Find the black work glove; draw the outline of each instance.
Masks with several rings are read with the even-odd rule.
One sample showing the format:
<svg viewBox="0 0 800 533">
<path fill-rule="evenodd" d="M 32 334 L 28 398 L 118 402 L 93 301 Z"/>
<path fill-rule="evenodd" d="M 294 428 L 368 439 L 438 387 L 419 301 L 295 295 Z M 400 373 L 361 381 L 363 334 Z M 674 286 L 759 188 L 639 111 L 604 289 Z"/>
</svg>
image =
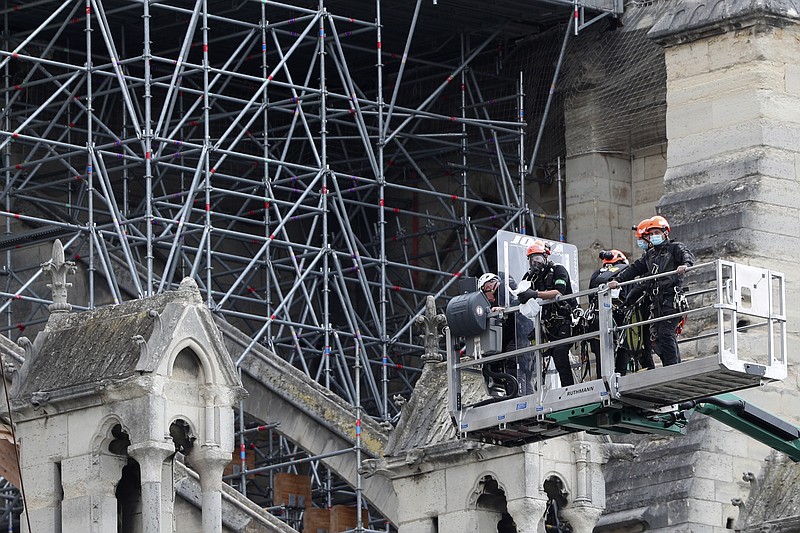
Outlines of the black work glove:
<svg viewBox="0 0 800 533">
<path fill-rule="evenodd" d="M 533 289 L 528 289 L 520 293 L 517 296 L 520 303 L 523 304 L 527 303 L 530 299 L 534 298 L 538 298 L 538 291 Z"/>
</svg>

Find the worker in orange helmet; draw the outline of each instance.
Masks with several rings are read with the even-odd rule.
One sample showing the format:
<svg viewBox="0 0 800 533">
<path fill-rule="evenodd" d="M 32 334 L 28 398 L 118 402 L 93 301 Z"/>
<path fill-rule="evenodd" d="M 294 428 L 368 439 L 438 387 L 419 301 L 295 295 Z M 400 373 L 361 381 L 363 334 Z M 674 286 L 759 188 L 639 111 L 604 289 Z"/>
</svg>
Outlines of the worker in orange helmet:
<svg viewBox="0 0 800 533">
<path fill-rule="evenodd" d="M 572 294 L 572 287 L 569 273 L 565 267 L 549 260 L 550 248 L 544 241 L 538 240 L 528 247 L 527 254 L 529 269 L 523 277 L 523 281 L 529 281 L 532 287 L 518 294 L 519 303 L 524 304 L 533 297 L 545 300 L 557 299 L 555 303 L 542 306 L 541 322 L 546 340 L 551 341 L 570 337 L 572 333 L 571 313 L 576 304 L 574 300 L 563 300 L 559 297 Z M 570 344 L 564 344 L 546 351 L 545 355 L 551 356 L 559 375 L 562 387 L 573 385 L 575 382 L 569 357 Z M 527 379 L 526 386 L 531 382 Z"/>
<path fill-rule="evenodd" d="M 651 337 L 649 333 L 649 327 L 645 325 L 629 329 L 626 333 L 630 350 L 629 357 L 636 358 L 638 369 L 645 370 L 655 369 L 655 365 L 652 355 Z M 633 286 L 626 294 L 625 305 L 628 309 L 628 316 L 631 322 L 637 322 L 651 318 L 651 302 L 643 287 Z M 645 237 L 646 230 L 651 225 L 652 217 L 644 219 L 631 228 L 635 233 L 638 248 L 645 252 L 652 246 Z"/>
<path fill-rule="evenodd" d="M 636 226 L 632 227 L 632 229 L 635 233 L 637 240 L 637 247 L 645 251 L 650 247 L 649 243 L 645 238 L 645 233 L 647 228 L 651 222 L 651 217 L 643 220 Z"/>
<path fill-rule="evenodd" d="M 643 256 L 632 264 L 613 281 L 608 284 L 610 289 L 615 289 L 618 282 L 625 282 L 641 276 L 646 280 L 648 276 L 675 271 L 673 275 L 652 279 L 645 283 L 645 289 L 649 294 L 651 302 L 651 312 L 654 319 L 680 313 L 685 305 L 685 298 L 683 286 L 683 280 L 686 269 L 694 264 L 695 258 L 692 252 L 682 243 L 670 239 L 670 224 L 663 216 L 656 215 L 650 219 L 644 230 L 644 238 L 650 246 Z M 664 367 L 681 362 L 676 335 L 676 329 L 681 320 L 679 316 L 651 323 L 651 336 L 654 340 L 654 349 L 661 359 Z"/>
</svg>

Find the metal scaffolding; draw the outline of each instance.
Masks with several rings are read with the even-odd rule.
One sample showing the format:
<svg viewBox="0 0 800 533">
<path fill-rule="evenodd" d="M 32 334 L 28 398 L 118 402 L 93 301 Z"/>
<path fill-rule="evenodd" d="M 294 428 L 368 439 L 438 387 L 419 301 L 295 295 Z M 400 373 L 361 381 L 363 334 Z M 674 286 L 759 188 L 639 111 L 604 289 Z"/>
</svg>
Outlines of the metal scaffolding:
<svg viewBox="0 0 800 533">
<path fill-rule="evenodd" d="M 524 73 L 498 69 L 500 49 L 531 33 L 555 26 L 578 28 L 621 10 L 620 2 L 415 1 L 278 2 L 263 0 L 4 0 L 3 9 L 1 167 L 3 180 L 3 289 L 4 332 L 11 336 L 46 322 L 49 293 L 42 283 L 34 248 L 58 238 L 86 274 L 86 300 L 72 302 L 78 311 L 171 290 L 186 276 L 196 279 L 209 308 L 252 337 L 251 346 L 262 343 L 350 402 L 356 403 L 358 385 L 362 407 L 372 416 L 388 422 L 399 414 L 393 395 L 409 396 L 418 373 L 421 350 L 413 329 L 427 295 L 452 295 L 460 278 L 494 268 L 489 251 L 497 229 L 536 234 L 537 221 L 559 219 L 530 205 L 538 187 L 529 178 L 537 161 L 527 146 L 540 146 L 542 111 L 526 114 Z M 364 370 L 360 385 L 353 376 L 356 356 Z M 540 130 L 535 142 L 525 140 L 532 127 Z"/>
</svg>

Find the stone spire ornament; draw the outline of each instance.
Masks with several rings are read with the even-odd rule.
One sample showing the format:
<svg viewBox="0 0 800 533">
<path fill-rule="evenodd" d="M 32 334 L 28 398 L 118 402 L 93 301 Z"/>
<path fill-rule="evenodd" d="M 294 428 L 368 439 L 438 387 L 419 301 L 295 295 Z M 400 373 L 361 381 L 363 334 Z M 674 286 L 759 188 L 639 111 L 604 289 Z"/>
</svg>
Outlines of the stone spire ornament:
<svg viewBox="0 0 800 533">
<path fill-rule="evenodd" d="M 52 282 L 46 285 L 51 289 L 53 302 L 47 307 L 52 314 L 59 313 L 67 313 L 71 311 L 72 307 L 67 300 L 67 289 L 73 285 L 66 281 L 67 274 L 72 275 L 76 272 L 75 262 L 65 260 L 63 245 L 60 240 L 56 239 L 53 245 L 53 250 L 51 259 L 41 265 L 42 270 L 50 275 Z"/>
<path fill-rule="evenodd" d="M 444 314 L 437 314 L 435 300 L 431 294 L 426 297 L 425 313 L 416 318 L 416 323 L 424 327 L 424 332 L 421 336 L 424 342 L 424 352 L 422 359 L 424 363 L 441 362 L 443 359 L 439 351 L 439 340 L 441 336 L 438 329 L 446 323 L 446 318 Z"/>
</svg>

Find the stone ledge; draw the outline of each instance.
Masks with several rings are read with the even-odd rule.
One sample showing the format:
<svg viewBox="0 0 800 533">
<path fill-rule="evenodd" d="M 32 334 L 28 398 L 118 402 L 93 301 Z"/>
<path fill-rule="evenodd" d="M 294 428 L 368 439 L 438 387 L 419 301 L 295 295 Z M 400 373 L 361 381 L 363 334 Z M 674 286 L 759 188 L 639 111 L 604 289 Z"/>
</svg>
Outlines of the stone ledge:
<svg viewBox="0 0 800 533">
<path fill-rule="evenodd" d="M 705 37 L 759 24 L 782 26 L 800 22 L 800 0 L 714 0 L 710 1 L 692 0 L 680 1 L 654 24 L 646 36 L 663 46 L 670 46 L 695 41 Z"/>
</svg>

